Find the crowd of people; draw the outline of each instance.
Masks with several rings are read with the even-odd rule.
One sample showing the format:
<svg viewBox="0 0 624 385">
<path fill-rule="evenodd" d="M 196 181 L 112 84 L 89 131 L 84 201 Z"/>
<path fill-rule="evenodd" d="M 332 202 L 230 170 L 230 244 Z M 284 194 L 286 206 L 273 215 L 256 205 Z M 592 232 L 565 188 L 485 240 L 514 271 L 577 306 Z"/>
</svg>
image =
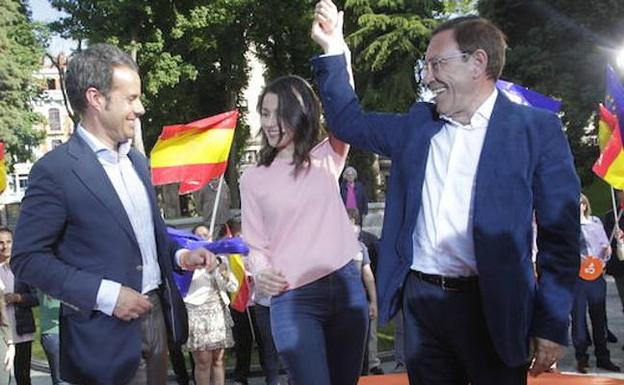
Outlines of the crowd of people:
<svg viewBox="0 0 624 385">
<path fill-rule="evenodd" d="M 71 139 L 34 164 L 15 233 L 13 252 L 3 253 L 0 268 L 4 304 L 0 303 L 1 349 L 19 384 L 27 384 L 34 328 L 31 307 L 41 305 L 42 342 L 56 383 L 91 384 L 166 384 L 168 354 L 180 384 L 224 385 L 225 350 L 231 347 L 235 358 L 234 382 L 247 384 L 254 340 L 268 385 L 355 385 L 362 373 L 383 374 L 377 352 L 377 326 L 395 319 L 396 370 L 406 369 L 410 385 L 517 385 L 554 367 L 571 335 L 580 373 L 589 368 L 588 346 L 593 343 L 598 367 L 619 372 L 606 347 L 607 333 L 605 268 L 614 275 L 624 303 L 624 271 L 609 240 L 615 222 L 592 217 L 588 199 L 583 196 L 560 120 L 552 113 L 511 102 L 495 85 L 505 65 L 505 34 L 488 20 L 474 16 L 458 17 L 440 24 L 433 32 L 423 60 L 417 61 L 416 79 L 433 94 L 433 102 L 417 102 L 404 114 L 366 112 L 360 106 L 351 72 L 350 53 L 343 36 L 343 15 L 330 0 L 316 3 L 311 35 L 323 52 L 312 60 L 319 96 L 305 79 L 291 74 L 269 81 L 258 98 L 262 142 L 257 165 L 246 170 L 241 177 L 241 220 L 228 222 L 219 237 L 241 236 L 251 250 L 244 260 L 252 295 L 244 312 L 231 308 L 229 295 L 241 285 L 228 266 L 228 259 L 202 248 L 187 250 L 169 239 L 151 184 L 146 159 L 130 145 L 137 119 L 145 113 L 141 100 L 141 81 L 135 61 L 113 45 L 96 44 L 74 55 L 64 76 L 69 100 L 80 121 Z M 361 230 L 368 208 L 366 190 L 347 160 L 350 144 L 392 159 L 386 196 L 382 239 Z M 172 275 L 193 271 L 190 285 L 182 296 Z M 579 277 L 590 257 L 601 274 Z M 200 224 L 192 233 L 212 240 L 210 228 Z M 5 249 L 10 230 L 0 228 L 0 247 Z M 590 339 L 585 314 L 591 315 L 592 335 Z M 183 353 L 190 352 L 191 376 Z"/>
</svg>

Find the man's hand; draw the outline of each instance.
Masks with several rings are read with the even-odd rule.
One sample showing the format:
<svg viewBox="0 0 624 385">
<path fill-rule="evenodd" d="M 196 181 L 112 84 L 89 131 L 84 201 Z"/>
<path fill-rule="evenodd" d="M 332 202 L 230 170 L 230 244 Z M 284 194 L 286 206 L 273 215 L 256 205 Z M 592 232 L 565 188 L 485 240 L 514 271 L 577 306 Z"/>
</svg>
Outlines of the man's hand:
<svg viewBox="0 0 624 385">
<path fill-rule="evenodd" d="M 311 32 L 312 39 L 319 44 L 325 53 L 342 53 L 346 45 L 344 40 L 343 31 L 343 19 L 344 15 L 341 10 L 339 13 L 334 3 L 330 0 L 321 0 L 316 4 L 315 9 L 314 19 Z"/>
<path fill-rule="evenodd" d="M 5 296 L 5 302 L 8 304 L 12 304 L 21 302 L 21 295 L 17 293 L 6 293 Z"/>
<path fill-rule="evenodd" d="M 113 313 L 114 316 L 125 321 L 129 321 L 137 319 L 141 316 L 149 311 L 153 306 L 146 296 L 128 287 L 122 286 L 121 287 Z"/>
<path fill-rule="evenodd" d="M 208 271 L 214 270 L 218 265 L 216 257 L 213 253 L 204 248 L 201 247 L 194 250 L 184 252 L 180 257 L 180 263 L 182 268 L 186 270 L 194 270 L 200 268 L 204 268 Z"/>
<path fill-rule="evenodd" d="M 529 370 L 529 374 L 534 377 L 539 375 L 546 371 L 562 356 L 563 350 L 563 346 L 555 342 L 544 339 L 542 338 L 536 337 L 532 340 L 535 350 L 534 355 L 531 359 L 533 362 Z"/>
<path fill-rule="evenodd" d="M 264 293 L 273 296 L 279 294 L 287 288 L 288 284 L 283 274 L 279 270 L 271 268 L 269 268 L 262 271 L 255 276 L 255 282 L 260 290 Z"/>
</svg>

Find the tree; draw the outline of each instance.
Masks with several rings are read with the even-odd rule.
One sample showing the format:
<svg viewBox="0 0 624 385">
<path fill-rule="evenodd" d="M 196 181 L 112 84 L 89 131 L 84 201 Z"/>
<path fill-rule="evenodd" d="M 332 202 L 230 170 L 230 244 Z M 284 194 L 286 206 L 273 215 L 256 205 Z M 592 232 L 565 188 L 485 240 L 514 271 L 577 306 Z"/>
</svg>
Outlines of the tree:
<svg viewBox="0 0 624 385">
<path fill-rule="evenodd" d="M 478 5 L 479 13 L 498 24 L 508 37 L 508 61 L 502 77 L 562 100 L 563 121 L 575 159 L 577 170 L 585 185 L 592 180 L 591 166 L 598 156 L 598 149 L 594 144 L 584 142 L 587 127 L 592 127 L 594 114 L 598 104 L 604 97 L 604 81 L 605 65 L 611 61 L 611 52 L 624 38 L 624 25 L 620 22 L 624 16 L 624 2 L 613 0 L 590 2 L 580 0 L 524 1 L 480 0 Z"/>
<path fill-rule="evenodd" d="M 30 102 L 38 95 L 40 90 L 33 76 L 34 71 L 38 70 L 43 56 L 43 45 L 37 38 L 33 24 L 29 20 L 29 11 L 25 2 L 17 0 L 6 0 L 0 3 L 0 141 L 6 142 L 6 150 L 9 156 L 10 164 L 32 160 L 34 150 L 45 137 L 45 132 L 34 128 L 35 124 L 43 122 L 43 117 L 32 110 Z"/>
<path fill-rule="evenodd" d="M 419 96 L 419 89 L 415 83 L 413 67 L 416 60 L 424 55 L 430 34 L 438 21 L 433 17 L 443 11 L 442 1 L 414 0 L 387 0 L 383 1 L 363 0 L 345 0 L 345 27 L 348 43 L 352 50 L 356 89 L 364 109 L 391 112 L 404 112 Z M 372 166 L 376 157 L 369 152 L 353 148 L 350 155 L 350 162 L 358 169 L 360 178 L 367 186 L 369 195 L 374 201 L 378 198 L 376 192 L 376 176 Z"/>
<path fill-rule="evenodd" d="M 64 35 L 94 43 L 103 41 L 115 44 L 129 51 L 137 51 L 137 62 L 141 70 L 147 112 L 143 119 L 144 135 L 147 152 L 151 149 L 162 127 L 167 124 L 187 122 L 235 108 L 246 109 L 241 100 L 241 91 L 247 82 L 247 66 L 244 55 L 248 48 L 245 33 L 248 23 L 248 0 L 218 0 L 207 3 L 202 1 L 136 0 L 53 0 L 52 4 L 69 14 L 66 18 L 54 24 L 53 28 Z M 237 129 L 228 174 L 228 182 L 232 187 L 237 185 L 237 173 L 235 167 L 249 135 L 247 126 L 243 120 Z M 239 203 L 238 189 L 232 189 L 232 200 L 235 206 Z"/>
</svg>

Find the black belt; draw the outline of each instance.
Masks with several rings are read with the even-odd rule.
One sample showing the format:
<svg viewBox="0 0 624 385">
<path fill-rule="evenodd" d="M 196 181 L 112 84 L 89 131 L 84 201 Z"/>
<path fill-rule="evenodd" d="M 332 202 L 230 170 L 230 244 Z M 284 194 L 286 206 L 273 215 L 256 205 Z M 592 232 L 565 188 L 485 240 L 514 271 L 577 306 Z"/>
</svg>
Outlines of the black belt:
<svg viewBox="0 0 624 385">
<path fill-rule="evenodd" d="M 439 275 L 423 273 L 423 272 L 412 270 L 412 274 L 419 280 L 432 284 L 441 288 L 446 291 L 474 291 L 478 290 L 478 276 L 460 277 L 448 277 Z"/>
</svg>

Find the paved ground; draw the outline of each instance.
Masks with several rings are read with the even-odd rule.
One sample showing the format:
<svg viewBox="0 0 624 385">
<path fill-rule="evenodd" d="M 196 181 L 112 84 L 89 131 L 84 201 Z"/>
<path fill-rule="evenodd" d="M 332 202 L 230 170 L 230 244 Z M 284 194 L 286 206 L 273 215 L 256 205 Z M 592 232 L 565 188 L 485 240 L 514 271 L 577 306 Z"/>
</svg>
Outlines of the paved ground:
<svg viewBox="0 0 624 385">
<path fill-rule="evenodd" d="M 624 350 L 621 349 L 624 342 L 624 316 L 613 280 L 608 278 L 607 308 L 608 312 L 609 326 L 612 332 L 616 334 L 620 341 L 614 344 L 609 344 L 612 360 L 615 364 L 624 367 Z M 559 371 L 566 372 L 574 373 L 576 365 L 573 349 L 568 347 L 565 355 L 559 363 Z M 590 373 L 596 375 L 612 377 L 624 380 L 624 373 L 619 373 L 607 372 L 601 369 L 595 368 L 595 358 L 590 359 Z M 32 385 L 47 385 L 51 384 L 49 374 L 38 371 L 32 371 Z M 382 359 L 384 360 L 383 367 L 386 372 L 392 372 L 395 366 L 391 352 L 382 353 Z M 251 379 L 250 385 L 258 385 L 266 383 L 260 377 Z M 175 381 L 170 381 L 169 384 L 175 384 Z"/>
</svg>

